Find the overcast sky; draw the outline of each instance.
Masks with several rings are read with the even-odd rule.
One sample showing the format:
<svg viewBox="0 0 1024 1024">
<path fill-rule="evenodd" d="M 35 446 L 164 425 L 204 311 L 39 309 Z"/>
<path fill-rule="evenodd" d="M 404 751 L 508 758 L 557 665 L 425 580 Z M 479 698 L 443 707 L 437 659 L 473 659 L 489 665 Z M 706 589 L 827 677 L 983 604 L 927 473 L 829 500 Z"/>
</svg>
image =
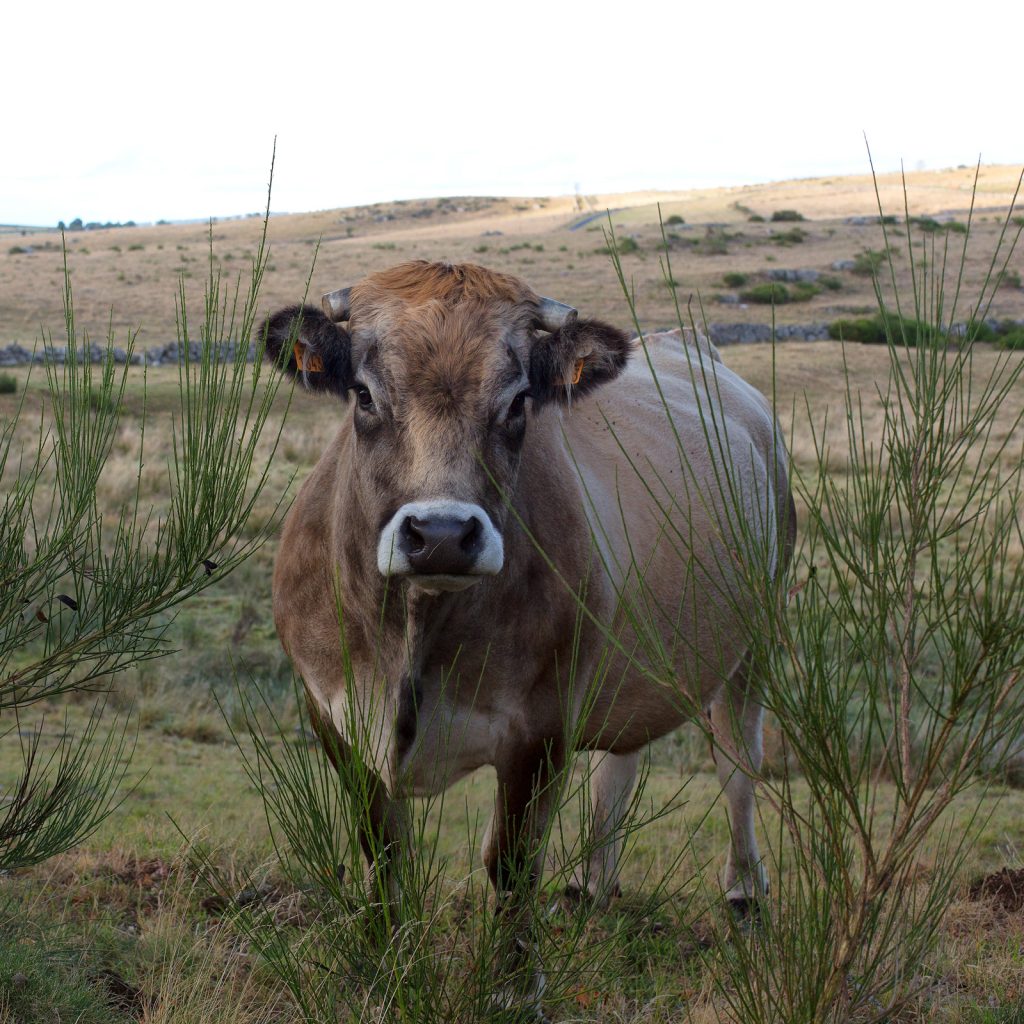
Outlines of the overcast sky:
<svg viewBox="0 0 1024 1024">
<path fill-rule="evenodd" d="M 273 210 L 299 212 L 396 198 L 467 194 L 537 195 L 737 184 L 868 170 L 863 137 L 867 133 L 879 170 L 936 168 L 983 160 L 987 163 L 1024 163 L 1020 63 L 1015 54 L 1024 20 L 1021 5 L 977 0 L 969 4 L 863 0 L 843 5 L 820 2 L 733 3 L 518 1 L 514 3 L 288 2 L 221 5 L 218 0 L 156 4 L 33 2 L 6 5 L 0 75 L 4 109 L 0 153 L 0 223 L 53 225 L 59 220 L 142 221 L 238 214 L 262 209 L 274 136 L 278 139 Z"/>
</svg>

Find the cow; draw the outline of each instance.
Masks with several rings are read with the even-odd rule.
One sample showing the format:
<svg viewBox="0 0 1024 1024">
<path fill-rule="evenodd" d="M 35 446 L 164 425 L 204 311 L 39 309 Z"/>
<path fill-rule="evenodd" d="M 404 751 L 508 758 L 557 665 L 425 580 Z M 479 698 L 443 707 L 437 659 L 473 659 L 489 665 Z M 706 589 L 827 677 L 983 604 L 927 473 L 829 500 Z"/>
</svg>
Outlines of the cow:
<svg viewBox="0 0 1024 1024">
<path fill-rule="evenodd" d="M 276 311 L 263 325 L 267 357 L 307 390 L 336 398 L 338 428 L 286 516 L 274 573 L 272 605 L 280 641 L 303 681 L 313 722 L 336 762 L 358 751 L 371 777 L 363 847 L 382 892 L 389 891 L 389 862 L 404 845 L 408 797 L 435 793 L 483 765 L 495 767 L 498 790 L 482 853 L 500 910 L 528 931 L 512 907 L 540 877 L 544 850 L 537 841 L 555 807 L 553 779 L 579 751 L 592 757 L 592 852 L 569 888 L 574 896 L 604 902 L 617 891 L 620 827 L 644 747 L 696 715 L 709 714 L 733 837 L 722 877 L 725 898 L 741 910 L 765 892 L 766 881 L 754 833 L 754 780 L 762 761 L 762 709 L 749 673 L 753 594 L 739 552 L 759 548 L 769 582 L 781 580 L 792 549 L 795 523 L 786 456 L 774 415 L 763 396 L 724 365 L 710 342 L 691 330 L 633 339 L 622 330 L 534 292 L 524 281 L 471 264 L 413 261 L 374 274 L 323 297 L 323 311 L 307 304 Z M 540 1019 L 542 973 L 535 964 L 515 998 Z"/>
</svg>

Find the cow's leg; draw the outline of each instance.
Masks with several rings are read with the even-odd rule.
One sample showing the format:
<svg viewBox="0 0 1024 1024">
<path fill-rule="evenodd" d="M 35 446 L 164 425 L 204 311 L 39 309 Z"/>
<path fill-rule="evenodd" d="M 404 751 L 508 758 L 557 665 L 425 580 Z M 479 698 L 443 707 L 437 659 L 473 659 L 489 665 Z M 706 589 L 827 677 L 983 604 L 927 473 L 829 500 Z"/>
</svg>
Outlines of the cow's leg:
<svg viewBox="0 0 1024 1024">
<path fill-rule="evenodd" d="M 725 896 L 736 911 L 744 914 L 754 908 L 759 897 L 767 891 L 767 877 L 760 857 L 755 834 L 755 785 L 753 777 L 760 771 L 763 758 L 763 710 L 749 684 L 749 660 L 745 657 L 718 699 L 711 704 L 712 727 L 717 748 L 714 752 L 718 777 L 726 796 L 731 834 L 731 844 L 722 880 Z"/>
<path fill-rule="evenodd" d="M 350 798 L 360 802 L 356 812 L 359 844 L 368 864 L 366 893 L 369 905 L 380 908 L 381 913 L 372 915 L 375 926 L 380 925 L 383 939 L 397 924 L 396 911 L 400 896 L 400 868 L 408 840 L 408 810 L 406 801 L 394 798 L 381 777 L 364 763 L 326 717 L 320 714 L 315 704 L 307 699 L 312 724 L 319 735 L 326 752 Z M 337 865 L 337 872 L 341 872 L 343 865 Z"/>
<path fill-rule="evenodd" d="M 499 919 L 496 972 L 498 989 L 494 1000 L 500 1007 L 520 1013 L 539 1021 L 545 1020 L 540 1007 L 544 978 L 533 949 L 533 920 L 536 896 L 543 864 L 545 831 L 555 803 L 564 759 L 558 742 L 548 741 L 527 750 L 518 749 L 502 759 L 497 768 L 498 785 L 494 813 L 485 836 L 483 854 L 489 877 L 496 894 L 496 913 Z"/>
<path fill-rule="evenodd" d="M 636 776 L 639 752 L 621 755 L 605 752 L 590 753 L 590 836 L 584 840 L 584 861 L 577 869 L 566 890 L 566 895 L 574 899 L 587 895 L 598 907 L 605 907 L 612 897 L 620 893 L 618 878 L 618 862 L 622 844 L 622 837 L 619 830 L 629 803 Z"/>
</svg>

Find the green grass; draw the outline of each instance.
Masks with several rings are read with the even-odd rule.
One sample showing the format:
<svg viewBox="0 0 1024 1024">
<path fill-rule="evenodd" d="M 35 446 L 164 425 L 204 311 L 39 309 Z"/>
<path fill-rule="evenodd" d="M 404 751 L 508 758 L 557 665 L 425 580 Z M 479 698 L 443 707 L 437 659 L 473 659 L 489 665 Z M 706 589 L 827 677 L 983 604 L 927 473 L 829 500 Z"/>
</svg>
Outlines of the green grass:
<svg viewBox="0 0 1024 1024">
<path fill-rule="evenodd" d="M 270 615 L 271 544 L 220 585 L 185 607 L 171 634 L 179 655 L 144 667 L 119 681 L 115 702 L 129 711 L 139 736 L 124 804 L 84 848 L 5 880 L 10 910 L 37 940 L 32 968 L 55 980 L 53 1004 L 69 1014 L 105 1004 L 95 973 L 109 968 L 152 1000 L 151 1021 L 193 1020 L 207 1024 L 299 1023 L 280 984 L 238 953 L 242 939 L 229 920 L 203 907 L 211 894 L 191 868 L 183 835 L 206 846 L 229 878 L 259 872 L 272 862 L 272 847 L 261 800 L 246 774 L 210 692 L 224 700 L 229 723 L 240 724 L 231 678 L 237 667 L 244 688 L 269 693 L 294 742 L 302 743 L 287 664 L 279 648 Z M 639 1024 L 676 1020 L 689 1008 L 698 1021 L 715 1019 L 706 984 L 710 966 L 700 945 L 728 941 L 724 918 L 714 909 L 692 921 L 679 903 L 650 908 L 643 897 L 692 831 L 693 849 L 674 877 L 682 884 L 694 869 L 711 886 L 728 840 L 726 819 L 706 742 L 692 725 L 655 745 L 644 805 L 660 807 L 685 783 L 685 807 L 641 830 L 624 867 L 624 897 L 588 927 L 612 943 L 613 958 L 575 992 L 570 1019 Z M 934 956 L 924 967 L 937 986 L 907 1021 L 968 1021 L 973 1010 L 989 1012 L 990 996 L 1013 1006 L 1012 985 L 1024 985 L 1024 964 L 1010 953 L 1024 942 L 1024 921 L 1014 933 L 998 910 L 960 898 Z M 493 802 L 494 772 L 485 768 L 452 788 L 434 821 L 452 895 L 450 907 L 438 918 L 437 939 L 444 950 L 459 932 L 459 883 L 481 867 L 468 835 L 480 836 Z M 805 392 L 820 411 L 841 400 L 841 354 L 837 345 L 782 346 L 777 353 L 777 404 L 784 416 Z M 1024 791 L 997 786 L 986 796 L 984 826 L 977 834 L 964 870 L 965 880 L 1006 864 L 1008 843 L 1024 847 Z M 332 401 L 295 402 L 283 439 L 274 487 L 283 490 L 295 469 L 303 477 L 329 439 L 340 410 Z M 886 350 L 869 346 L 845 353 L 870 422 L 878 402 L 872 389 Z M 734 347 L 722 350 L 725 359 L 762 390 L 771 391 L 772 354 Z M 156 429 L 176 404 L 176 369 L 158 368 L 149 372 L 149 409 Z M 18 736 L 10 733 L 0 743 L 0 788 L 11 784 L 18 764 Z M 140 371 L 133 371 L 122 405 L 130 417 L 141 413 Z M 841 435 L 833 436 L 829 468 L 838 480 L 847 472 Z M 51 709 L 43 738 L 48 750 L 55 743 L 66 702 Z M 759 805 L 759 834 L 774 835 L 777 818 L 764 800 Z M 34 374 L 24 397 L 31 410 L 40 407 L 41 375 Z M 768 723 L 768 764 L 782 764 L 776 731 Z M 302 900 L 273 869 L 268 876 L 286 901 Z M 138 871 L 139 862 L 170 865 L 169 876 Z M 70 728 L 81 728 L 86 706 L 70 705 Z M 814 463 L 799 443 L 793 458 L 805 473 Z M 953 983 L 961 988 L 957 1010 L 941 995 Z M 153 498 L 162 501 L 159 466 L 153 476 Z M 40 981 L 32 981 L 32 992 L 50 999 Z M 965 815 L 969 798 L 954 807 L 953 815 Z M 22 388 L 27 371 L 12 370 Z M 965 974 L 963 959 L 979 967 Z M 111 508 L 121 500 L 110 491 Z"/>
</svg>

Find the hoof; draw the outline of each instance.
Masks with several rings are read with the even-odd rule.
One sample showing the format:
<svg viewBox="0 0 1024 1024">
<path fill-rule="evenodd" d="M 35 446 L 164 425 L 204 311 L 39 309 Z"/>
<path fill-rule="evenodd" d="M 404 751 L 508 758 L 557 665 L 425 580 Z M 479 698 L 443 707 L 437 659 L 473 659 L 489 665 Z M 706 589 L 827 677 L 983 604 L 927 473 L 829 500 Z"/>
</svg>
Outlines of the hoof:
<svg viewBox="0 0 1024 1024">
<path fill-rule="evenodd" d="M 727 903 L 732 917 L 743 929 L 756 928 L 761 924 L 761 906 L 760 901 L 757 897 L 743 896 L 728 899 Z"/>
<path fill-rule="evenodd" d="M 585 904 L 600 910 L 607 909 L 612 899 L 621 897 L 622 893 L 621 886 L 616 882 L 610 891 L 604 894 L 596 894 L 574 882 L 569 882 L 563 891 L 564 898 L 570 905 L 575 906 Z"/>
</svg>

